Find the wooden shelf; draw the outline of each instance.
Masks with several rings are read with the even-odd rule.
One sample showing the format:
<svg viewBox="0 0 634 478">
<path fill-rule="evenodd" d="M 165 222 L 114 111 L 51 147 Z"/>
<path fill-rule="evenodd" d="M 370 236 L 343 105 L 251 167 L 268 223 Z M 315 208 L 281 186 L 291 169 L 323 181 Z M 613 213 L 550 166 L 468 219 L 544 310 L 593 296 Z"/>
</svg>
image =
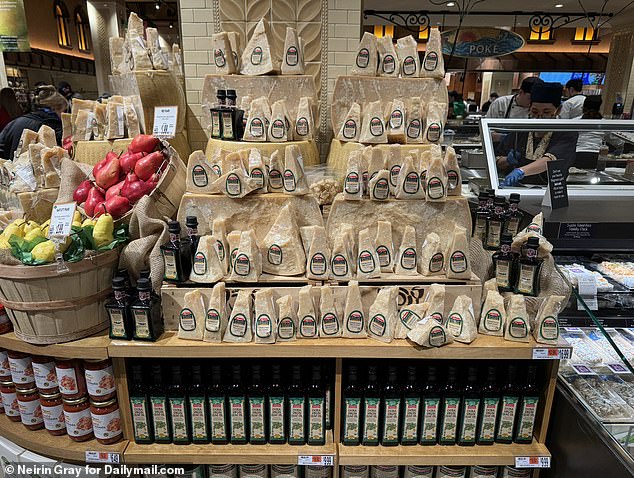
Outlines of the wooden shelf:
<svg viewBox="0 0 634 478">
<path fill-rule="evenodd" d="M 481 335 L 470 345 L 455 343 L 440 348 L 424 349 L 407 340 L 394 340 L 390 345 L 372 339 L 322 338 L 314 340 L 304 339 L 291 342 L 272 344 L 238 343 L 213 343 L 178 339 L 176 332 L 165 332 L 157 342 L 149 343 L 134 341 L 112 341 L 108 349 L 110 357 L 167 358 L 212 358 L 235 357 L 252 358 L 269 357 L 375 358 L 380 357 L 426 359 L 532 359 L 533 349 L 540 346 L 531 339 L 531 343 L 523 343 L 506 341 L 501 337 L 497 337 Z M 563 345 L 559 348 L 571 348 Z"/>
<path fill-rule="evenodd" d="M 94 439 L 81 443 L 72 441 L 67 435 L 57 436 L 52 436 L 45 429 L 34 431 L 27 430 L 20 422 L 12 422 L 4 414 L 0 418 L 0 435 L 17 444 L 31 451 L 56 459 L 81 463 L 85 463 L 85 451 L 112 452 L 123 454 L 128 442 L 126 439 L 112 445 L 103 445 L 99 443 Z"/>
<path fill-rule="evenodd" d="M 46 345 L 36 345 L 28 343 L 16 337 L 13 332 L 0 335 L 0 348 L 37 355 L 64 358 L 103 359 L 109 358 L 107 349 L 110 342 L 107 331 L 89 337 L 65 343 Z"/>
<path fill-rule="evenodd" d="M 332 431 L 327 431 L 327 443 L 323 446 L 263 445 L 210 445 L 192 445 L 156 444 L 145 445 L 130 442 L 123 457 L 126 464 L 150 464 L 166 462 L 172 464 L 296 464 L 300 455 L 336 455 L 336 447 L 333 441 Z"/>
<path fill-rule="evenodd" d="M 472 285 L 478 287 L 482 286 L 480 279 L 473 273 L 470 279 L 458 279 L 448 278 L 444 275 L 438 276 L 425 276 L 418 274 L 412 276 L 382 273 L 381 277 L 369 279 L 358 279 L 354 278 L 350 280 L 357 280 L 360 285 L 423 285 L 436 284 L 459 285 Z M 331 283 L 347 284 L 350 281 L 342 281 L 332 280 Z"/>
<path fill-rule="evenodd" d="M 515 456 L 552 456 L 545 445 L 534 441 L 531 445 L 507 444 L 496 444 L 489 446 L 438 446 L 399 446 L 393 447 L 347 446 L 339 445 L 339 465 L 346 465 L 487 465 L 492 466 L 515 465 Z"/>
</svg>

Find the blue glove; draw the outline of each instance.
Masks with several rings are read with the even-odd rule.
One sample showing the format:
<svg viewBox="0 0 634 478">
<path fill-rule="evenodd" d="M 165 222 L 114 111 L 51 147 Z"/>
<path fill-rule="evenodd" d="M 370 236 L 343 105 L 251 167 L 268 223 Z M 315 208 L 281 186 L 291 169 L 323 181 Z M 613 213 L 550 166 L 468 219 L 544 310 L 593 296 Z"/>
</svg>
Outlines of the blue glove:
<svg viewBox="0 0 634 478">
<path fill-rule="evenodd" d="M 519 162 L 521 158 L 521 153 L 517 150 L 513 149 L 508 153 L 507 157 L 507 161 L 509 165 L 515 168 L 519 166 Z"/>
<path fill-rule="evenodd" d="M 504 180 L 501 184 L 502 187 L 509 187 L 517 185 L 525 176 L 525 174 L 523 170 L 519 168 L 515 168 L 511 173 L 506 176 Z"/>
</svg>

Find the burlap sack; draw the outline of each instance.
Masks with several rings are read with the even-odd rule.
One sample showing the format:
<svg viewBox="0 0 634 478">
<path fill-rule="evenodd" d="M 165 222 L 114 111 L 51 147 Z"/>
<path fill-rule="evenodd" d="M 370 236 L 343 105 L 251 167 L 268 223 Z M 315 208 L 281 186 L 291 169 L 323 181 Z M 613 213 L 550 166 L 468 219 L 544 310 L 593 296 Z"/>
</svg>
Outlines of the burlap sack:
<svg viewBox="0 0 634 478">
<path fill-rule="evenodd" d="M 85 164 L 76 162 L 66 158 L 61 161 L 61 182 L 58 196 L 57 203 L 67 203 L 73 201 L 73 194 L 75 190 L 81 182 L 88 178 L 93 179 L 92 174 L 92 166 Z"/>
<path fill-rule="evenodd" d="M 18 259 L 14 257 L 9 249 L 0 249 L 0 264 L 11 265 L 20 265 L 22 264 Z"/>
</svg>

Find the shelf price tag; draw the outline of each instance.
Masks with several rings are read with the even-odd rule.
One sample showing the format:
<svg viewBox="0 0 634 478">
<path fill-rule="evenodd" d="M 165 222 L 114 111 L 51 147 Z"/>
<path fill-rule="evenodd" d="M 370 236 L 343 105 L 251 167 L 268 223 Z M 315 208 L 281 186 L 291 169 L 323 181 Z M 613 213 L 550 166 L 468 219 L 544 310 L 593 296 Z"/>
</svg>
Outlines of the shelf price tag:
<svg viewBox="0 0 634 478">
<path fill-rule="evenodd" d="M 571 358 L 571 349 L 564 348 L 537 347 L 533 349 L 532 359 L 535 360 L 539 359 L 554 360 L 567 360 Z"/>
<path fill-rule="evenodd" d="M 626 374 L 630 373 L 626 366 L 621 363 L 610 363 L 605 365 L 614 373 L 617 374 Z"/>
<path fill-rule="evenodd" d="M 76 209 L 76 205 L 73 201 L 72 203 L 56 204 L 53 206 L 50 223 L 48 238 L 54 236 L 61 236 L 65 237 L 70 235 L 74 214 Z"/>
<path fill-rule="evenodd" d="M 121 463 L 120 453 L 114 452 L 107 452 L 89 451 L 85 451 L 85 459 L 86 463 L 106 463 L 117 464 Z"/>
<path fill-rule="evenodd" d="M 531 456 L 529 457 L 515 457 L 515 468 L 551 468 L 551 457 L 547 456 Z"/>
<path fill-rule="evenodd" d="M 176 134 L 176 126 L 178 114 L 178 106 L 164 106 L 160 107 L 155 107 L 154 114 L 153 136 L 164 139 L 173 138 Z"/>
<path fill-rule="evenodd" d="M 298 458 L 298 465 L 325 466 L 334 466 L 334 455 L 299 455 Z"/>
</svg>

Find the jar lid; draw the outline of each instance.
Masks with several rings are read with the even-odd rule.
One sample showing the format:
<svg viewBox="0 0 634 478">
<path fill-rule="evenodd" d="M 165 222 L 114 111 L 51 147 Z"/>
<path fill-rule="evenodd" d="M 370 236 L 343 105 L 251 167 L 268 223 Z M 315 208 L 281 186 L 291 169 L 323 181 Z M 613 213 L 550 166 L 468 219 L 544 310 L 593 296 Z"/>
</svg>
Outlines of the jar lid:
<svg viewBox="0 0 634 478">
<path fill-rule="evenodd" d="M 37 393 L 38 389 L 34 387 L 35 388 L 23 389 L 17 389 L 17 393 L 22 394 L 30 394 Z"/>
<path fill-rule="evenodd" d="M 117 403 L 117 400 L 118 399 L 114 398 L 109 400 L 101 402 L 91 400 L 91 405 L 98 408 L 104 408 L 114 404 Z"/>
<path fill-rule="evenodd" d="M 0 381 L 0 386 L 14 386 L 14 385 L 13 381 Z"/>
<path fill-rule="evenodd" d="M 69 405 L 77 405 L 87 401 L 89 399 L 85 396 L 84 396 L 74 399 L 69 399 L 63 398 L 64 403 L 68 404 Z"/>
<path fill-rule="evenodd" d="M 109 362 L 111 361 L 107 358 L 103 359 L 84 359 L 84 362 L 91 363 Z"/>
<path fill-rule="evenodd" d="M 61 393 L 57 392 L 50 394 L 46 394 L 40 393 L 40 398 L 49 399 L 55 399 L 61 397 Z"/>
</svg>

